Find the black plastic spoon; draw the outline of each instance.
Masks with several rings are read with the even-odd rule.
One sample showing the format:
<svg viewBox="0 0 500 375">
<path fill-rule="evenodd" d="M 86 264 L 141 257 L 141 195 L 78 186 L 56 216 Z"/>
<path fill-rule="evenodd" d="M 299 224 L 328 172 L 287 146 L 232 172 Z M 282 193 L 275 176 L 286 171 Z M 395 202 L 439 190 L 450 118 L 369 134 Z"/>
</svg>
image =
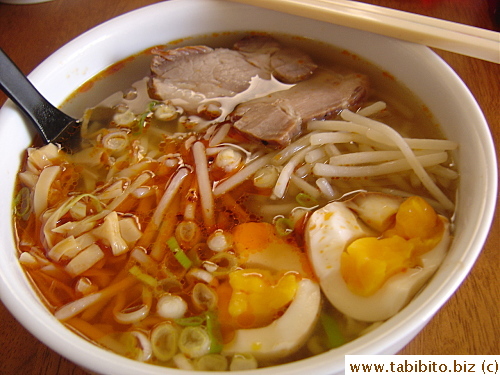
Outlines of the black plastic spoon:
<svg viewBox="0 0 500 375">
<path fill-rule="evenodd" d="M 44 143 L 58 143 L 68 151 L 73 150 L 79 142 L 80 138 L 79 133 L 81 122 L 67 115 L 54 106 L 45 99 L 0 47 L 0 87 L 5 94 L 25 113 L 34 125 L 41 137 Z"/>
</svg>

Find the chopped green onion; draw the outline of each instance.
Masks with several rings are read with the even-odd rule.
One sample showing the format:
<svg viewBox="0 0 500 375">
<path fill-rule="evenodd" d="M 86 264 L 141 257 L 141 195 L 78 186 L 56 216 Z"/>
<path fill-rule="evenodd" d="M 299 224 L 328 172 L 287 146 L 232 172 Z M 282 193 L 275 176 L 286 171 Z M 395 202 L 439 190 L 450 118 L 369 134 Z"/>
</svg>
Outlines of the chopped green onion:
<svg viewBox="0 0 500 375">
<path fill-rule="evenodd" d="M 148 106 L 149 112 L 153 111 L 155 106 L 156 106 L 160 103 L 157 101 L 151 101 Z"/>
<path fill-rule="evenodd" d="M 167 240 L 167 244 L 170 249 L 173 253 L 176 253 L 182 250 L 180 246 L 175 237 L 171 237 Z"/>
<path fill-rule="evenodd" d="M 196 369 L 202 371 L 226 371 L 228 367 L 228 361 L 226 357 L 220 354 L 212 354 L 212 353 L 203 356 L 197 359 L 195 363 Z"/>
<path fill-rule="evenodd" d="M 122 351 L 119 353 L 129 358 L 138 359 L 141 355 L 142 350 L 138 345 L 138 339 L 130 332 L 124 332 L 116 335 L 119 337 L 119 341 L 123 346 Z"/>
<path fill-rule="evenodd" d="M 280 236 L 284 236 L 288 235 L 293 232 L 293 221 L 289 219 L 281 216 L 276 218 L 274 223 L 277 232 Z"/>
<path fill-rule="evenodd" d="M 144 112 L 144 113 L 140 115 L 138 123 L 140 129 L 141 129 L 145 127 L 146 118 L 150 115 L 150 112 Z"/>
<path fill-rule="evenodd" d="M 297 204 L 298 202 L 301 206 L 308 207 L 312 207 L 318 205 L 318 203 L 316 199 L 305 193 L 301 192 L 302 193 L 297 194 L 296 198 Z"/>
<path fill-rule="evenodd" d="M 175 319 L 174 322 L 179 325 L 186 327 L 196 327 L 205 328 L 201 326 L 206 322 L 206 330 L 203 331 L 207 334 L 210 341 L 209 353 L 213 354 L 220 353 L 223 348 L 223 343 L 221 330 L 220 325 L 217 314 L 213 311 L 208 311 L 201 315 L 191 317 Z"/>
<path fill-rule="evenodd" d="M 329 349 L 338 347 L 344 344 L 345 340 L 340 331 L 338 324 L 334 318 L 324 313 L 322 313 L 320 317 L 320 321 L 327 336 L 328 345 Z"/>
<path fill-rule="evenodd" d="M 194 306 L 202 311 L 211 310 L 217 308 L 218 298 L 217 294 L 214 289 L 210 287 L 206 284 L 202 282 L 197 282 L 193 288 L 191 294 L 191 298 Z M 201 270 L 197 270 L 201 272 L 205 272 L 207 271 Z M 210 272 L 207 274 L 211 276 Z"/>
<path fill-rule="evenodd" d="M 200 326 L 198 327 L 188 326 L 183 329 L 180 335 L 178 344 L 180 351 L 186 355 L 191 358 L 198 358 L 204 355 L 209 354 L 211 341 L 206 329 Z"/>
<path fill-rule="evenodd" d="M 154 328 L 151 334 L 151 341 L 153 353 L 158 360 L 163 361 L 168 361 L 176 354 L 177 350 L 177 345 L 179 337 L 179 328 L 167 322 L 161 324 Z"/>
<path fill-rule="evenodd" d="M 186 270 L 190 268 L 192 266 L 192 262 L 182 249 L 175 238 L 176 237 L 171 237 L 167 240 L 167 244 L 170 249 L 174 254 L 174 256 L 177 260 Z"/>
<path fill-rule="evenodd" d="M 168 275 L 165 278 L 158 280 L 158 284 L 157 291 L 160 292 L 171 292 L 173 291 L 182 289 L 182 285 L 178 279 L 167 269 L 166 270 L 163 264 L 160 270 Z"/>
<path fill-rule="evenodd" d="M 206 323 L 207 331 L 211 341 L 210 346 L 210 353 L 213 354 L 222 352 L 223 346 L 222 335 L 219 321 L 217 315 L 214 311 L 207 311 L 206 314 Z"/>
<path fill-rule="evenodd" d="M 14 209 L 15 215 L 19 217 L 23 217 L 28 214 L 31 210 L 30 191 L 27 187 L 22 187 L 16 196 L 13 203 L 14 203 Z"/>
<path fill-rule="evenodd" d="M 145 284 L 146 284 L 154 288 L 158 285 L 158 281 L 153 277 L 143 272 L 137 265 L 133 266 L 129 269 L 129 273 L 136 277 L 139 280 Z"/>
<path fill-rule="evenodd" d="M 233 254 L 229 252 L 224 251 L 216 254 L 209 259 L 209 263 L 210 262 L 216 266 L 218 266 L 216 270 L 211 273 L 215 276 L 226 275 L 233 271 L 238 265 L 238 261 L 237 257 Z"/>
<path fill-rule="evenodd" d="M 192 247 L 188 250 L 187 254 L 190 259 L 195 267 L 200 267 L 203 261 L 201 260 L 198 249 L 199 250 L 201 246 L 205 246 L 206 245 L 200 243 Z"/>
<path fill-rule="evenodd" d="M 175 253 L 175 255 L 174 255 L 177 260 L 186 270 L 190 268 L 192 264 L 192 263 L 188 256 L 182 251 Z"/>
<path fill-rule="evenodd" d="M 195 316 L 175 319 L 174 322 L 182 326 L 200 326 L 205 322 L 206 318 L 204 315 L 198 315 L 200 316 Z"/>
<path fill-rule="evenodd" d="M 153 110 L 156 105 L 160 103 L 156 101 L 153 101 L 148 104 L 148 108 L 147 111 L 141 114 L 138 121 L 139 128 L 142 129 L 145 127 L 146 119 L 151 116 Z"/>
<path fill-rule="evenodd" d="M 250 370 L 255 369 L 258 367 L 258 363 L 254 356 L 252 354 L 246 353 L 238 353 L 233 355 L 233 357 L 230 364 L 229 370 L 232 371 Z"/>
</svg>

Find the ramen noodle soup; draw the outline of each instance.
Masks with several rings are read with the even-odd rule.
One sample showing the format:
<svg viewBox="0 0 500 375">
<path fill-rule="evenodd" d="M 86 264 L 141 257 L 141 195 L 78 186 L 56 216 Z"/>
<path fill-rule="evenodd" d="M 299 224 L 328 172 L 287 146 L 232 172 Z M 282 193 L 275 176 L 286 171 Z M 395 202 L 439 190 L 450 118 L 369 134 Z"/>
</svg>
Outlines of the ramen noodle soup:
<svg viewBox="0 0 500 375">
<path fill-rule="evenodd" d="M 160 45 L 130 60 L 147 61 L 145 77 L 84 111 L 80 146 L 69 152 L 55 143 L 29 148 L 18 181 L 14 207 L 14 219 L 20 262 L 49 310 L 69 329 L 102 347 L 138 361 L 187 370 L 243 370 L 275 365 L 312 356 L 338 347 L 377 327 L 404 307 L 439 267 L 451 240 L 457 176 L 451 153 L 458 145 L 442 138 L 424 107 L 389 76 L 346 52 L 297 38 L 254 33 L 230 36 L 230 42 L 212 38 L 203 43 Z"/>
</svg>

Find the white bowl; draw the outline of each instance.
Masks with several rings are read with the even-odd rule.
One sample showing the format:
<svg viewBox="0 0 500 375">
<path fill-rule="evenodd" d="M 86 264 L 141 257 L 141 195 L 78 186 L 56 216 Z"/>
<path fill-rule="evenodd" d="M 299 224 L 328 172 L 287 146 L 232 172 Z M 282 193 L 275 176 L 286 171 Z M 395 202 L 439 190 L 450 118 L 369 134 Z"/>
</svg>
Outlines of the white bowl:
<svg viewBox="0 0 500 375">
<path fill-rule="evenodd" d="M 403 310 L 374 331 L 335 350 L 295 363 L 245 372 L 245 374 L 335 374 L 343 372 L 344 356 L 348 354 L 394 354 L 416 335 L 455 291 L 467 275 L 481 250 L 491 224 L 497 192 L 497 169 L 494 148 L 487 124 L 474 98 L 460 79 L 435 53 L 425 47 L 343 27 L 244 5 L 215 0 L 175 0 L 152 5 L 124 15 L 96 27 L 66 45 L 43 62 L 30 76 L 33 83 L 54 104 L 61 104 L 67 96 L 87 80 L 111 64 L 152 46 L 193 35 L 204 35 L 226 31 L 246 31 L 259 30 L 300 35 L 323 41 L 347 50 L 379 66 L 405 85 L 423 101 L 441 125 L 446 137 L 458 142 L 460 146 L 455 156 L 462 178 L 460 182 L 455 225 L 456 236 L 444 263 L 425 289 Z M 0 295 L 3 302 L 16 318 L 36 337 L 54 350 L 77 364 L 94 372 L 105 374 L 183 374 L 181 370 L 166 369 L 129 360 L 101 349 L 73 334 L 55 319 L 39 301 L 18 263 L 11 220 L 11 204 L 15 180 L 23 151 L 29 145 L 33 134 L 31 128 L 12 103 L 8 102 L 0 112 L 0 150 L 2 162 L 0 169 L 3 180 L 0 186 L 0 217 L 4 217 L 0 224 Z"/>
</svg>

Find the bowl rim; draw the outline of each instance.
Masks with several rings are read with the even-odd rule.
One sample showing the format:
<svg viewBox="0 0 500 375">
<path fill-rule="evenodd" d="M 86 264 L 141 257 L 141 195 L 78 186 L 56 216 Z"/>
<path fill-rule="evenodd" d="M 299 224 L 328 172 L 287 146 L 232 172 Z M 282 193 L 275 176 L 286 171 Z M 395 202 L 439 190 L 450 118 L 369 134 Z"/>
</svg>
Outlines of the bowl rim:
<svg viewBox="0 0 500 375">
<path fill-rule="evenodd" d="M 488 183 L 484 188 L 484 195 L 481 220 L 476 223 L 471 231 L 474 235 L 464 246 L 463 256 L 457 262 L 447 265 L 434 276 L 441 281 L 440 288 L 426 288 L 403 310 L 383 324 L 385 331 L 380 328 L 336 350 L 335 359 L 350 354 L 367 354 L 376 349 L 382 353 L 393 350 L 389 337 L 401 336 L 400 331 L 405 332 L 406 338 L 400 338 L 399 349 L 414 337 L 425 324 L 448 299 L 465 278 L 472 267 L 487 237 L 494 213 L 498 184 L 496 160 L 492 137 L 488 130 L 486 121 L 477 103 L 468 89 L 455 72 L 436 54 L 426 47 L 406 42 L 396 41 L 386 37 L 376 36 L 375 39 L 383 40 L 390 44 L 396 44 L 405 53 L 410 53 L 423 60 L 430 59 L 433 68 L 450 78 L 452 88 L 458 91 L 471 106 L 478 122 L 478 135 L 484 143 L 483 147 L 485 160 L 496 162 L 487 164 Z M 2 265 L 0 267 L 0 295 L 4 304 L 23 325 L 42 342 L 78 365 L 96 371 L 114 371 L 118 369 L 114 360 L 118 358 L 124 363 L 123 368 L 130 369 L 131 373 L 156 374 L 158 367 L 153 365 L 145 365 L 102 350 L 83 339 L 76 342 L 67 340 L 69 330 L 53 317 L 47 319 L 43 305 L 35 306 L 17 295 L 16 286 L 7 276 Z M 233 9 L 248 10 L 249 6 L 216 0 L 171 0 L 167 2 L 156 3 L 116 17 L 86 32 L 68 43 L 55 52 L 39 65 L 28 77 L 35 83 L 43 87 L 52 76 L 60 74 L 58 70 L 61 66 L 69 64 L 80 57 L 82 53 L 93 48 L 92 41 L 99 42 L 99 37 L 110 38 L 114 33 L 106 34 L 112 28 L 120 28 L 127 22 L 137 16 L 145 16 L 153 13 L 176 9 L 195 7 L 209 3 Z M 297 369 L 291 364 L 245 372 L 245 374 L 257 373 L 261 375 L 278 373 L 278 369 L 288 374 L 298 374 L 308 370 L 330 372 L 342 371 L 343 361 L 341 368 L 332 366 L 332 353 L 329 352 L 301 361 L 303 367 Z M 0 119 L 13 116 L 24 121 L 10 101 L 0 111 Z M 11 254 L 10 262 L 15 272 L 22 272 L 15 257 Z M 62 102 L 65 98 L 50 94 L 48 98 L 56 102 Z M 405 331 L 408 321 L 412 321 L 413 326 L 410 332 Z M 90 362 L 81 356 L 82 352 L 96 361 Z M 260 10 L 261 14 L 274 13 L 274 11 Z M 76 78 L 85 81 L 85 74 Z M 186 373 L 182 370 L 169 370 L 173 372 Z M 295 15 L 286 18 L 297 19 Z M 347 29 L 340 26 L 334 28 Z M 374 341 L 374 337 L 380 338 Z"/>
</svg>

